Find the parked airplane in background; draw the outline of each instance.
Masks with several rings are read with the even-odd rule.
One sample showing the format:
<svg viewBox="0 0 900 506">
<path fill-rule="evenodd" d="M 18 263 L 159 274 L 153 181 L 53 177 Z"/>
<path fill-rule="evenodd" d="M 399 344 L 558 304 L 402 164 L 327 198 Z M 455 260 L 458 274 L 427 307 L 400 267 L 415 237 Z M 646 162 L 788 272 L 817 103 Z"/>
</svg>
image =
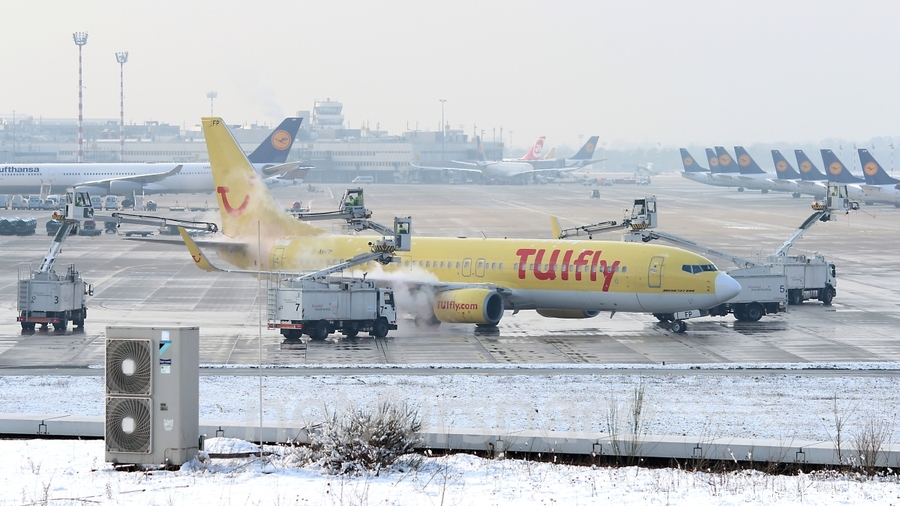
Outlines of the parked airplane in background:
<svg viewBox="0 0 900 506">
<path fill-rule="evenodd" d="M 186 193 L 208 193 L 213 186 L 209 163 L 35 163 L 31 164 L 12 164 L 0 166 L 0 186 L 4 193 L 31 193 L 35 194 L 74 187 L 84 188 L 95 196 L 111 195 L 129 196 L 133 194 Z M 305 177 L 305 172 L 300 175 L 295 171 L 309 171 L 308 167 L 302 168 L 298 162 L 285 163 L 300 125 L 302 118 L 286 118 L 256 149 L 250 156 L 255 168 L 264 176 L 267 184 L 277 186 L 296 183 L 278 176 L 292 170 L 301 177 Z"/>
<path fill-rule="evenodd" d="M 413 237 L 410 252 L 396 252 L 398 262 L 384 268 L 393 270 L 392 278 L 407 277 L 403 285 L 411 284 L 432 293 L 428 307 L 403 309 L 418 311 L 424 320 L 433 318 L 450 323 L 472 323 L 484 326 L 496 326 L 506 310 L 533 309 L 545 317 L 582 318 L 594 317 L 601 311 L 655 313 L 669 313 L 713 307 L 736 296 L 742 288 L 733 278 L 717 270 L 710 260 L 679 248 L 640 243 L 527 239 Z M 221 118 L 202 118 L 222 222 L 222 233 L 230 239 L 219 244 L 219 256 L 239 268 L 287 271 L 313 271 L 371 251 L 371 237 L 335 235 L 298 220 L 283 210 L 267 191 Z M 679 320 L 673 331 L 683 332 L 684 320 Z M 379 279 L 379 266 L 367 279 Z M 201 266 L 202 256 L 193 260 Z"/>
<path fill-rule="evenodd" d="M 531 160 L 530 162 L 537 170 L 545 170 L 554 168 L 564 170 L 574 170 L 585 167 L 602 161 L 606 159 L 592 159 L 600 136 L 591 136 L 588 140 L 573 157 L 564 159 L 546 158 L 538 160 Z"/>
<path fill-rule="evenodd" d="M 542 154 L 545 136 L 540 136 L 535 142 L 529 151 L 523 157 L 508 161 L 525 161 L 538 160 L 542 159 Z"/>
<path fill-rule="evenodd" d="M 824 186 L 821 190 L 807 186 L 803 183 L 801 175 L 787 160 L 778 150 L 771 150 L 771 152 L 777 175 L 777 179 L 771 181 L 779 187 L 780 191 L 791 191 L 794 198 L 798 198 L 803 194 L 808 194 L 820 198 L 825 196 Z"/>
<path fill-rule="evenodd" d="M 865 184 L 865 179 L 853 175 L 830 149 L 820 149 L 824 167 L 826 168 L 825 173 L 829 182 L 847 183 L 848 193 L 850 199 L 870 204 L 873 202 L 886 202 L 887 200 L 871 194 L 863 187 Z"/>
<path fill-rule="evenodd" d="M 900 180 L 892 177 L 888 174 L 868 151 L 867 149 L 859 148 L 858 152 L 866 183 L 862 188 L 869 194 L 885 202 L 892 202 L 896 207 L 900 207 Z"/>
<path fill-rule="evenodd" d="M 717 186 L 724 186 L 717 181 L 713 181 L 709 169 L 702 167 L 690 153 L 684 148 L 680 148 L 680 152 L 684 170 L 682 176 L 693 181 L 705 184 Z"/>
<path fill-rule="evenodd" d="M 728 183 L 728 186 L 737 187 L 739 192 L 744 191 L 744 184 L 739 178 L 741 170 L 735 160 L 727 151 L 723 146 L 715 146 L 715 156 L 717 163 L 710 162 L 710 169 L 713 175 L 712 178 L 717 181 L 724 183 Z"/>
</svg>

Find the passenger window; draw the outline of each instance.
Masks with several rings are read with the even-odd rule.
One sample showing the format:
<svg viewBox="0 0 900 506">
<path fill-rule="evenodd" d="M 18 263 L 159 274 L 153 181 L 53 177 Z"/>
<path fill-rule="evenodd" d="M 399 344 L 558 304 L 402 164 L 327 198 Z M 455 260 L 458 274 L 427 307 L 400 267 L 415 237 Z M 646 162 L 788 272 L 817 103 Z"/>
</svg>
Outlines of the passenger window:
<svg viewBox="0 0 900 506">
<path fill-rule="evenodd" d="M 491 269 L 494 270 L 498 269 L 497 268 L 497 264 L 496 263 L 492 263 L 491 265 Z"/>
<path fill-rule="evenodd" d="M 427 267 L 425 268 L 430 268 L 430 266 L 431 262 L 429 261 L 427 261 L 425 266 Z"/>
<path fill-rule="evenodd" d="M 500 263 L 499 265 L 499 269 L 502 270 L 503 270 L 503 263 Z"/>
<path fill-rule="evenodd" d="M 440 264 L 440 267 L 443 268 L 445 267 L 445 262 L 442 261 Z"/>
<path fill-rule="evenodd" d="M 627 266 L 622 266 L 621 271 L 623 273 L 627 272 Z"/>
<path fill-rule="evenodd" d="M 461 263 L 459 262 L 456 263 L 456 267 L 458 270 L 461 266 Z"/>
</svg>

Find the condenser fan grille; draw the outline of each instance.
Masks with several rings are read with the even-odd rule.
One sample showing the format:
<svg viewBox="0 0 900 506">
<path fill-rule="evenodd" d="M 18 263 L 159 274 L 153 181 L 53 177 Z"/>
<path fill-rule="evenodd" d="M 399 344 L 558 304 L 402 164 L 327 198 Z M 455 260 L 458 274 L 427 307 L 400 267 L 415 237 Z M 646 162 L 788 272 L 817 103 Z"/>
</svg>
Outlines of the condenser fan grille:
<svg viewBox="0 0 900 506">
<path fill-rule="evenodd" d="M 106 346 L 106 385 L 107 395 L 151 395 L 152 353 L 150 340 L 108 340 Z"/>
<path fill-rule="evenodd" d="M 106 401 L 105 432 L 105 439 L 106 451 L 125 453 L 151 453 L 151 403 L 149 399 L 135 398 L 122 398 L 108 397 Z"/>
</svg>

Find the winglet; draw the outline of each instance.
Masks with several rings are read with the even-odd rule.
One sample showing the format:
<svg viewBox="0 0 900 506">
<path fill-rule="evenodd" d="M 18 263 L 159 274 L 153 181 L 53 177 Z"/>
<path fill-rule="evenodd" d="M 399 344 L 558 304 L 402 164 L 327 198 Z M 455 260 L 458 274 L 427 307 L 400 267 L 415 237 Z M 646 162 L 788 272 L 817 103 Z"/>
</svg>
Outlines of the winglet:
<svg viewBox="0 0 900 506">
<path fill-rule="evenodd" d="M 209 272 L 223 271 L 221 269 L 217 268 L 210 263 L 196 244 L 183 227 L 178 227 L 178 230 L 196 266 L 202 270 Z"/>
<path fill-rule="evenodd" d="M 554 239 L 559 239 L 562 234 L 562 230 L 559 221 L 557 217 L 551 215 L 550 217 L 551 227 Z"/>
</svg>

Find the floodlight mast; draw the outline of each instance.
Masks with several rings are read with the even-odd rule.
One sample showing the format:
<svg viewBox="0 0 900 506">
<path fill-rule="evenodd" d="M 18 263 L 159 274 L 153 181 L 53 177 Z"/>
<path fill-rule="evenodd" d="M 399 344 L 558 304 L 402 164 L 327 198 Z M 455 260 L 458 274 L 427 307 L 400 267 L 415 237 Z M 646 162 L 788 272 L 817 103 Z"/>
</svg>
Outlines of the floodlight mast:
<svg viewBox="0 0 900 506">
<path fill-rule="evenodd" d="M 120 66 L 120 124 L 119 122 L 120 130 L 120 147 L 119 158 L 120 162 L 124 162 L 124 84 L 124 65 L 127 61 L 129 52 L 119 52 L 115 53 L 116 59 Z"/>
<path fill-rule="evenodd" d="M 218 94 L 216 91 L 209 91 L 211 92 L 207 92 L 206 96 L 210 99 L 210 117 L 214 116 L 213 109 L 213 103 L 215 98 L 217 98 Z"/>
<path fill-rule="evenodd" d="M 88 37 L 88 32 L 74 32 L 73 39 L 78 48 L 79 56 L 78 75 L 79 73 L 78 84 L 78 143 L 77 162 L 82 164 L 83 160 L 83 102 L 82 104 L 83 94 L 82 65 L 82 47 L 87 43 Z"/>
</svg>

